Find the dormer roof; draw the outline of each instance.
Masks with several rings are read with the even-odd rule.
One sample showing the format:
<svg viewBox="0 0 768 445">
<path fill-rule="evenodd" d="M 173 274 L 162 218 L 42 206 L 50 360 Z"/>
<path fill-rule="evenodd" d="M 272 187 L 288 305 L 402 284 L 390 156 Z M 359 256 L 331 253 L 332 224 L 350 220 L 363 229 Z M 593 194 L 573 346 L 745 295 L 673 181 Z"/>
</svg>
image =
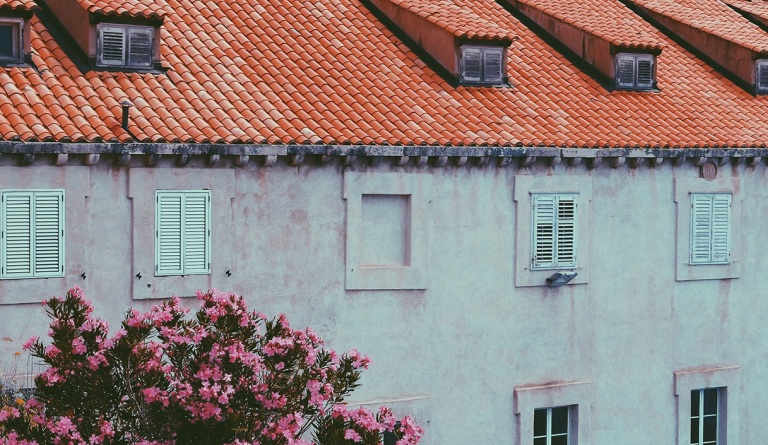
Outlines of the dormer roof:
<svg viewBox="0 0 768 445">
<path fill-rule="evenodd" d="M 738 10 L 748 14 L 759 21 L 768 27 L 768 2 L 760 1 L 738 0 L 724 0 L 725 3 Z"/>
<path fill-rule="evenodd" d="M 422 18 L 453 34 L 456 38 L 465 39 L 495 41 L 508 45 L 518 38 L 515 33 L 498 25 L 489 17 L 484 17 L 482 11 L 476 12 L 469 8 L 461 6 L 451 0 L 387 0 L 393 4 Z"/>
<path fill-rule="evenodd" d="M 32 16 L 31 15 L 32 12 L 40 9 L 40 7 L 36 4 L 34 0 L 0 0 L 0 13 L 6 13 L 11 12 L 20 15 Z"/>
<path fill-rule="evenodd" d="M 164 0 L 154 0 L 150 1 L 142 0 L 76 0 L 81 6 L 91 14 L 95 16 L 110 18 L 119 18 L 142 19 L 158 21 L 162 22 L 170 10 L 167 4 Z"/>
<path fill-rule="evenodd" d="M 557 21 L 570 25 L 617 47 L 652 53 L 659 53 L 664 46 L 658 37 L 654 36 L 650 25 L 631 12 L 617 0 L 589 0 L 576 2 L 557 0 L 507 0 L 511 3 L 536 10 Z"/>
<path fill-rule="evenodd" d="M 768 34 L 720 0 L 628 0 L 647 11 L 656 14 L 655 17 L 662 16 L 670 20 L 705 33 L 734 43 L 755 52 L 768 54 Z"/>
</svg>

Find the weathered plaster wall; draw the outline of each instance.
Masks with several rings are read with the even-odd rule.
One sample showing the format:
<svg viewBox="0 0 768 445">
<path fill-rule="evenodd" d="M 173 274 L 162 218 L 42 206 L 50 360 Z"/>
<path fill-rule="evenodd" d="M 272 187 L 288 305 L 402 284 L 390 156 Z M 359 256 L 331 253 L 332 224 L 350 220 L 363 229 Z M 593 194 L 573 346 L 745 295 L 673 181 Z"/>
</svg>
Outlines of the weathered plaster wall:
<svg viewBox="0 0 768 445">
<path fill-rule="evenodd" d="M 514 410 L 514 387 L 552 382 L 590 381 L 591 412 L 591 445 L 676 443 L 677 409 L 672 376 L 677 369 L 740 364 L 743 381 L 742 407 L 729 406 L 729 415 L 740 419 L 741 444 L 768 433 L 760 414 L 768 408 L 766 359 L 768 301 L 763 297 L 768 278 L 763 272 L 768 241 L 763 229 L 768 207 L 766 166 L 721 165 L 719 177 L 739 182 L 738 194 L 743 201 L 742 226 L 733 228 L 733 236 L 742 238 L 742 275 L 737 279 L 676 281 L 676 211 L 674 178 L 698 179 L 700 170 L 692 164 L 610 168 L 605 163 L 591 171 L 583 164 L 550 168 L 540 161 L 529 167 L 394 167 L 384 161 L 376 167 L 304 164 L 263 167 L 252 163 L 238 169 L 224 164 L 208 169 L 200 159 L 181 169 L 161 161 L 153 175 L 163 174 L 163 183 L 188 188 L 192 177 L 228 197 L 212 203 L 214 226 L 226 223 L 229 248 L 220 264 L 212 264 L 211 286 L 247 295 L 251 306 L 271 315 L 286 312 L 295 327 L 311 325 L 337 350 L 358 348 L 374 360 L 354 401 L 393 400 L 397 410 L 416 412 L 427 427 L 426 445 L 517 443 L 518 420 Z M 152 251 L 152 243 L 136 244 L 131 222 L 150 209 L 135 206 L 136 193 L 155 193 L 151 182 L 130 185 L 131 180 L 146 175 L 140 162 L 128 167 L 67 165 L 19 167 L 2 158 L 0 162 L 0 188 L 40 187 L 59 184 L 67 189 L 67 206 L 78 196 L 84 197 L 83 215 L 67 222 L 67 252 L 82 245 L 84 278 L 72 267 L 64 280 L 26 280 L 22 294 L 7 291 L 17 283 L 0 282 L 0 339 L 0 361 L 8 362 L 25 338 L 47 331 L 42 309 L 35 301 L 65 292 L 67 285 L 81 285 L 95 304 L 97 312 L 115 326 L 128 306 L 146 308 L 155 301 L 130 299 L 137 280 L 133 266 L 137 250 Z M 423 187 L 429 275 L 427 290 L 345 290 L 346 201 L 343 197 L 344 172 L 427 174 L 432 179 Z M 590 176 L 592 195 L 587 233 L 580 233 L 580 243 L 590 243 L 589 283 L 555 288 L 515 286 L 516 213 L 513 187 L 516 175 Z"/>
</svg>

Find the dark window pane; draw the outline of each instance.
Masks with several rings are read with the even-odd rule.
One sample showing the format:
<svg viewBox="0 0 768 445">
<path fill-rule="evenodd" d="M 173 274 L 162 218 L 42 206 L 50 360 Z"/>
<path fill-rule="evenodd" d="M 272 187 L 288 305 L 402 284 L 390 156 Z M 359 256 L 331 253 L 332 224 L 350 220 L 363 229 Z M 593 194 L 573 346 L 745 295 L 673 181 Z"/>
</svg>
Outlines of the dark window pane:
<svg viewBox="0 0 768 445">
<path fill-rule="evenodd" d="M 568 445 L 568 442 L 567 435 L 563 435 L 561 436 L 553 436 L 551 439 L 551 445 Z"/>
<path fill-rule="evenodd" d="M 693 390 L 695 391 L 691 391 L 691 415 L 692 417 L 700 415 L 699 414 L 699 397 L 700 391 L 698 390 Z"/>
<path fill-rule="evenodd" d="M 717 389 L 708 389 L 704 391 L 704 414 L 717 414 Z"/>
<path fill-rule="evenodd" d="M 538 409 L 534 411 L 534 436 L 545 436 L 547 428 L 547 409 Z"/>
<path fill-rule="evenodd" d="M 699 444 L 699 419 L 694 417 L 691 421 L 691 444 L 695 445 Z"/>
<path fill-rule="evenodd" d="M 551 433 L 553 434 L 568 433 L 568 407 L 561 407 L 559 408 L 552 408 L 552 420 Z"/>
<path fill-rule="evenodd" d="M 541 437 L 543 438 L 535 438 L 533 442 L 533 445 L 546 445 L 546 437 Z"/>
<path fill-rule="evenodd" d="M 14 56 L 13 45 L 13 26 L 0 26 L 0 57 L 7 58 L 11 58 Z"/>
<path fill-rule="evenodd" d="M 703 418 L 703 439 L 705 442 L 710 441 L 715 441 L 717 436 L 717 416 L 712 416 Z"/>
</svg>

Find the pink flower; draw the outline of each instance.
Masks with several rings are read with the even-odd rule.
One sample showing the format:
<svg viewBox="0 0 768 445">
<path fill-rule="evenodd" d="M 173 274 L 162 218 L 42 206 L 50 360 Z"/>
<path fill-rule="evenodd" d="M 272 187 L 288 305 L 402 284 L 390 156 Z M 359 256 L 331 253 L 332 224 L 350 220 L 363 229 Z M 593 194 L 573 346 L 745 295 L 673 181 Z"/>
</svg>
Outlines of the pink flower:
<svg viewBox="0 0 768 445">
<path fill-rule="evenodd" d="M 23 349 L 28 350 L 32 347 L 32 345 L 38 341 L 39 337 L 37 336 L 32 336 L 22 345 Z"/>
<path fill-rule="evenodd" d="M 362 441 L 362 437 L 357 432 L 352 429 L 347 429 L 344 434 L 344 438 L 348 440 L 352 440 L 356 442 L 360 442 Z"/>
</svg>

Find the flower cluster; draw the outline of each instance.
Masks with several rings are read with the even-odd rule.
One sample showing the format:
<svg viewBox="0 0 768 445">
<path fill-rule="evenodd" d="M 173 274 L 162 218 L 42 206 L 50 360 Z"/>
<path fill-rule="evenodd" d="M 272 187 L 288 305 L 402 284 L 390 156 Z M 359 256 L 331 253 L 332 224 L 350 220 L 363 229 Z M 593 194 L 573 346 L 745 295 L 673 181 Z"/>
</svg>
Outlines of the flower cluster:
<svg viewBox="0 0 768 445">
<path fill-rule="evenodd" d="M 91 316 L 92 306 L 78 288 L 72 288 L 64 298 L 54 298 L 44 304 L 51 320 L 48 346 L 35 336 L 23 346 L 47 365 L 47 369 L 35 378 L 34 397 L 20 405 L 0 408 L 0 444 L 7 445 L 325 445 L 379 445 L 384 434 L 394 435 L 398 445 L 418 445 L 422 432 L 409 416 L 398 422 L 389 409 L 383 407 L 376 415 L 365 409 L 349 409 L 343 399 L 357 387 L 361 370 L 366 369 L 371 360 L 354 350 L 342 355 L 324 347 L 322 340 L 311 329 L 293 330 L 284 315 L 269 321 L 261 312 L 249 311 L 242 296 L 219 292 L 197 293 L 202 307 L 192 316 L 176 297 L 144 313 L 130 309 L 120 327 L 111 337 L 106 323 Z"/>
</svg>

